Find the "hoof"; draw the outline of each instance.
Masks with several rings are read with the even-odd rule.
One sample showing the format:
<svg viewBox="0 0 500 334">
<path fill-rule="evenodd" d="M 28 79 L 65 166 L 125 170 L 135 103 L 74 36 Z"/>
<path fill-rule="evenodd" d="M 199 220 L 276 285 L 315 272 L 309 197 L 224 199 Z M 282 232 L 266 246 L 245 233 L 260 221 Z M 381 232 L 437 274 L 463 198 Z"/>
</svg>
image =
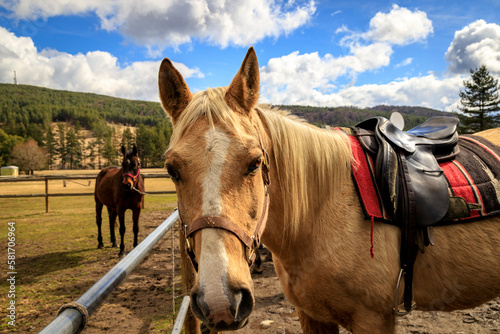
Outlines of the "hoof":
<svg viewBox="0 0 500 334">
<path fill-rule="evenodd" d="M 114 243 L 112 243 L 112 248 L 116 248 L 117 246 L 116 242 Z"/>
<path fill-rule="evenodd" d="M 124 252 L 123 251 L 118 254 L 118 258 L 122 258 L 124 256 Z"/>
<path fill-rule="evenodd" d="M 103 249 L 104 247 L 104 245 L 103 244 L 99 244 L 97 248 L 99 249 Z"/>
</svg>

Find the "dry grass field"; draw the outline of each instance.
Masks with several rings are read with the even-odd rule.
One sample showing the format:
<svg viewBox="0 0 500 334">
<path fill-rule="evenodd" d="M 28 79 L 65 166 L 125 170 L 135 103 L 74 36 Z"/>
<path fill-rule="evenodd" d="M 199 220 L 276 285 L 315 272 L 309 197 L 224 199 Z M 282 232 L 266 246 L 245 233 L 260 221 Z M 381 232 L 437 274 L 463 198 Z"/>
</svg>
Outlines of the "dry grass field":
<svg viewBox="0 0 500 334">
<path fill-rule="evenodd" d="M 15 227 L 15 252 L 16 290 L 15 294 L 16 310 L 16 327 L 9 326 L 7 316 L 2 316 L 0 323 L 0 332 L 38 332 L 54 318 L 59 307 L 68 302 L 75 300 L 89 288 L 114 265 L 119 261 L 117 248 L 110 248 L 108 219 L 105 210 L 103 214 L 103 236 L 105 243 L 105 249 L 97 250 L 97 230 L 95 222 L 95 206 L 93 196 L 76 196 L 72 197 L 50 197 L 50 212 L 45 214 L 45 198 L 0 199 L 0 249 L 4 250 L 4 257 L 7 257 L 8 222 L 13 222 Z M 176 195 L 150 195 L 145 198 L 145 208 L 141 213 L 139 240 L 142 240 L 168 216 L 176 206 Z M 64 185 L 62 180 L 49 181 L 49 193 L 70 193 L 85 192 L 94 193 L 94 179 L 88 187 L 88 180 L 75 180 Z M 44 193 L 45 186 L 43 182 L 32 182 L 0 183 L 0 194 L 27 194 Z M 5 310 L 11 299 L 8 296 L 9 285 L 6 279 L 6 274 L 11 271 L 7 266 L 6 260 L 2 263 L 0 290 L 5 292 L 0 295 L 1 314 L 5 314 Z M 146 181 L 146 191 L 166 191 L 175 190 L 170 179 L 151 179 Z M 148 332 L 156 332 L 155 328 L 164 328 L 172 323 L 171 312 L 165 312 L 166 316 L 153 318 L 151 314 L 148 319 Z M 131 251 L 133 239 L 131 212 L 127 210 L 125 240 L 126 252 Z M 170 295 L 171 285 L 165 281 L 163 288 L 165 297 Z M 82 171 L 58 171 L 58 174 L 83 174 Z M 165 268 L 165 280 L 170 279 L 172 270 Z M 145 173 L 161 172 L 164 170 L 146 170 Z M 98 171 L 86 171 L 87 173 L 96 175 Z"/>
</svg>

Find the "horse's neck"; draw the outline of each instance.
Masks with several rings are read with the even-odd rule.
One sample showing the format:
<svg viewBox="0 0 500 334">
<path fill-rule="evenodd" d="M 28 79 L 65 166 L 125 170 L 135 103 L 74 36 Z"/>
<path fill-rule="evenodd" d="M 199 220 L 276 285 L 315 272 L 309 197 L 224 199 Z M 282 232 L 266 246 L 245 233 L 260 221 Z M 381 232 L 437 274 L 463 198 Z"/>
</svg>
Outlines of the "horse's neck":
<svg viewBox="0 0 500 334">
<path fill-rule="evenodd" d="M 291 170 L 295 168 L 294 161 L 286 161 L 275 156 L 276 152 L 271 149 L 272 161 L 276 165 L 271 167 L 271 183 L 270 190 L 271 203 L 268 224 L 264 241 L 275 252 L 285 252 L 298 246 L 298 240 L 307 240 L 314 237 L 324 229 L 329 220 L 342 215 L 346 208 L 342 203 L 342 197 L 346 195 L 351 196 L 352 181 L 350 177 L 350 151 L 344 137 L 336 133 L 325 133 L 322 129 L 318 134 L 314 131 L 302 133 L 302 141 L 307 144 L 296 150 L 303 156 L 297 156 L 290 154 L 296 161 L 303 160 L 308 160 L 304 175 L 297 175 L 297 179 L 304 178 L 302 186 L 307 186 L 308 204 L 296 229 L 295 237 L 292 232 L 294 228 L 287 219 L 286 211 L 293 207 L 288 201 L 295 201 L 299 203 L 304 199 L 298 194 L 290 194 L 290 190 L 287 185 L 281 184 L 284 180 L 277 175 L 277 168 L 281 171 L 286 169 Z M 289 178 L 284 182 L 293 182 L 293 178 Z M 296 149 L 290 145 L 288 149 Z M 323 159 L 329 162 L 320 161 Z M 315 145 L 319 141 L 319 145 Z"/>
</svg>

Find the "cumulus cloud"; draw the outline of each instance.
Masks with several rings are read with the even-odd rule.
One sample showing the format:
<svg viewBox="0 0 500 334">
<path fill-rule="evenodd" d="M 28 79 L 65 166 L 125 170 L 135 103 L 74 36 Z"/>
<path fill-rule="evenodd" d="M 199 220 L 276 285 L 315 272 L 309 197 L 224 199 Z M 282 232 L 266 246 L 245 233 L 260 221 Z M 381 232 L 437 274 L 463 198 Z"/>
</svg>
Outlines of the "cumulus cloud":
<svg viewBox="0 0 500 334">
<path fill-rule="evenodd" d="M 102 28 L 108 30 L 117 30 L 138 44 L 146 46 L 151 50 L 161 49 L 167 46 L 177 47 L 194 39 L 202 40 L 224 48 L 230 45 L 246 46 L 268 37 L 276 38 L 289 33 L 309 22 L 316 10 L 315 0 L 288 1 L 262 0 L 233 0 L 229 1 L 211 0 L 202 0 L 180 1 L 174 0 L 152 1 L 113 0 L 109 1 L 91 0 L 86 1 L 76 0 L 49 0 L 45 1 L 33 0 L 6 0 L 7 8 L 19 19 L 45 18 L 60 15 L 79 14 L 93 12 L 100 18 Z"/>
<path fill-rule="evenodd" d="M 266 96 L 272 96 L 268 102 L 275 104 L 293 105 L 294 104 L 318 106 L 338 106 L 353 105 L 361 107 L 369 107 L 379 105 L 416 105 L 448 111 L 456 111 L 457 93 L 462 86 L 462 77 L 458 76 L 442 79 L 430 74 L 422 77 L 405 78 L 398 81 L 393 81 L 386 84 L 373 84 L 358 86 L 351 85 L 331 91 L 311 88 L 298 85 L 294 85 L 285 90 L 275 86 L 265 88 Z"/>
<path fill-rule="evenodd" d="M 433 31 L 432 23 L 427 17 L 426 13 L 418 10 L 412 11 L 406 8 L 402 8 L 394 4 L 390 13 L 377 13 L 370 21 L 370 30 L 362 37 L 380 42 L 385 42 L 396 45 L 405 45 L 420 41 L 424 41 Z"/>
<path fill-rule="evenodd" d="M 135 62 L 126 66 L 121 66 L 118 62 L 117 58 L 107 52 L 97 51 L 73 55 L 54 50 L 46 49 L 38 51 L 30 37 L 18 37 L 1 26 L 0 29 L 0 82 L 12 82 L 13 71 L 16 71 L 18 83 L 35 85 L 67 90 L 91 92 L 133 99 L 150 100 L 158 101 L 157 76 L 160 61 L 149 61 Z M 185 78 L 194 77 L 203 77 L 203 73 L 199 69 L 191 68 L 179 63 L 173 63 Z"/>
<path fill-rule="evenodd" d="M 267 65 L 261 68 L 262 95 L 274 103 L 281 104 L 340 105 L 355 105 L 366 106 L 383 103 L 391 103 L 389 98 L 395 98 L 393 91 L 396 86 L 401 94 L 395 101 L 403 101 L 409 98 L 402 85 L 406 80 L 385 85 L 378 85 L 358 87 L 354 85 L 358 74 L 379 69 L 389 65 L 393 51 L 393 45 L 406 45 L 412 43 L 424 41 L 433 32 L 432 23 L 427 17 L 425 13 L 417 10 L 413 11 L 394 5 L 389 13 L 377 13 L 370 22 L 368 32 L 352 32 L 345 25 L 338 29 L 336 33 L 347 33 L 341 40 L 341 44 L 349 50 L 348 55 L 337 57 L 327 54 L 322 57 L 317 52 L 300 55 L 298 51 L 282 57 L 270 59 Z M 338 82 L 340 77 L 346 77 L 351 80 L 346 86 L 339 86 Z M 413 60 L 409 58 L 402 62 L 399 66 L 409 65 Z"/>
<path fill-rule="evenodd" d="M 331 92 L 337 88 L 335 82 L 338 77 L 348 75 L 355 77 L 357 73 L 375 69 L 389 64 L 392 51 L 389 45 L 382 43 L 377 43 L 365 46 L 356 45 L 351 47 L 351 54 L 343 57 L 336 58 L 329 54 L 322 57 L 316 52 L 300 55 L 298 51 L 282 57 L 270 59 L 267 65 L 261 68 L 261 78 L 263 95 L 271 97 L 271 101 L 285 101 L 289 104 L 303 103 L 304 97 L 319 99 L 323 99 L 320 95 Z"/>
<path fill-rule="evenodd" d="M 450 45 L 445 55 L 446 59 L 449 64 L 448 69 L 451 73 L 460 74 L 469 73 L 469 70 L 480 66 L 484 64 L 492 73 L 500 74 L 500 26 L 496 24 L 487 23 L 483 20 L 477 20 L 455 33 L 454 39 Z"/>
</svg>

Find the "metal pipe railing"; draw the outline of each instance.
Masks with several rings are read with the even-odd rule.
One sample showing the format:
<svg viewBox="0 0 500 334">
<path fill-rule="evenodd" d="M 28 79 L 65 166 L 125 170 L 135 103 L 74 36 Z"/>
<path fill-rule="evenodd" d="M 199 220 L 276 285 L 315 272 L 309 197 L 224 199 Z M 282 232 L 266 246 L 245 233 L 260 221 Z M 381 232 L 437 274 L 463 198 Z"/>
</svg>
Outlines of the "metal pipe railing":
<svg viewBox="0 0 500 334">
<path fill-rule="evenodd" d="M 102 302 L 129 274 L 142 260 L 149 252 L 152 248 L 165 234 L 174 224 L 179 218 L 178 212 L 176 211 L 171 215 L 138 245 L 125 257 L 119 262 L 104 276 L 93 286 L 82 295 L 75 303 L 71 303 L 62 307 L 58 316 L 48 325 L 38 334 L 55 334 L 78 333 L 84 328 L 88 316 L 92 315 Z"/>
<path fill-rule="evenodd" d="M 180 334 L 182 330 L 184 322 L 190 303 L 190 297 L 188 296 L 184 296 L 183 299 L 182 303 L 178 312 L 178 314 L 172 329 L 171 334 Z"/>
</svg>

